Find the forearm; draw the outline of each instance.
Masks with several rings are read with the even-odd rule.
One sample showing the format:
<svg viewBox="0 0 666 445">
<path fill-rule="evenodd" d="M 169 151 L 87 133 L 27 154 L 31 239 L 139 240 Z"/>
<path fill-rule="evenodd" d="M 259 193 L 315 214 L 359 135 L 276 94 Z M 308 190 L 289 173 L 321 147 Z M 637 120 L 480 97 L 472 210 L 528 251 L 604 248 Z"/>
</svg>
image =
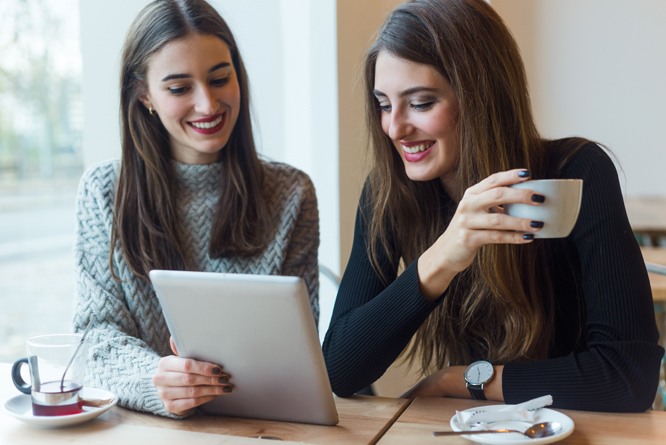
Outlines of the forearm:
<svg viewBox="0 0 666 445">
<path fill-rule="evenodd" d="M 466 368 L 465 366 L 453 366 L 444 369 L 446 370 L 442 379 L 444 391 L 446 397 L 461 398 L 472 398 L 466 384 L 463 374 Z M 504 366 L 494 366 L 494 375 L 490 381 L 483 385 L 483 391 L 485 396 L 488 400 L 504 402 L 504 398 L 502 388 L 502 379 Z"/>
<path fill-rule="evenodd" d="M 423 379 L 403 395 L 402 398 L 413 399 L 417 397 L 436 397 L 465 398 L 470 399 L 471 395 L 464 379 L 464 372 L 467 366 L 451 366 L 440 370 Z M 491 380 L 483 385 L 483 391 L 487 400 L 504 402 L 503 387 L 503 366 L 494 366 L 494 374 Z"/>
<path fill-rule="evenodd" d="M 418 291 L 418 280 L 416 274 L 416 264 L 412 263 L 392 284 L 370 300 L 361 305 L 354 304 L 354 300 L 363 289 L 365 283 L 353 279 L 351 283 L 359 283 L 359 288 L 344 280 L 338 296 L 333 318 L 323 346 L 326 361 L 333 389 L 339 396 L 348 396 L 368 385 L 381 376 L 402 351 L 419 327 L 436 306 L 424 298 Z"/>
</svg>

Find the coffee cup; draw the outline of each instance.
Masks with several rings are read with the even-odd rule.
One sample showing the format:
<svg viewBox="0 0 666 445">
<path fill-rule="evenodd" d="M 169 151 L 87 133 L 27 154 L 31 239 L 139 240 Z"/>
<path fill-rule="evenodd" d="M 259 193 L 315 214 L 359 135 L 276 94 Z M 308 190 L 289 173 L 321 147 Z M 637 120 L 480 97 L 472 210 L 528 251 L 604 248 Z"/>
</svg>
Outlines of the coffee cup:
<svg viewBox="0 0 666 445">
<path fill-rule="evenodd" d="M 82 334 L 56 334 L 32 337 L 26 341 L 28 357 L 15 361 L 12 370 L 12 377 L 14 384 L 19 391 L 31 395 L 33 415 L 38 416 L 57 416 L 81 413 L 83 401 L 79 393 L 82 388 L 85 375 L 87 351 L 87 343 L 82 341 Z M 21 369 L 25 364 L 29 365 L 31 384 L 26 383 L 21 374 Z"/>
<path fill-rule="evenodd" d="M 527 189 L 541 195 L 545 196 L 545 202 L 536 206 L 521 204 L 504 204 L 505 213 L 511 216 L 544 222 L 544 226 L 539 232 L 533 232 L 535 238 L 560 238 L 567 237 L 573 229 L 577 220 L 581 206 L 583 181 L 579 179 L 546 179 L 527 181 L 511 186 L 516 189 Z"/>
</svg>

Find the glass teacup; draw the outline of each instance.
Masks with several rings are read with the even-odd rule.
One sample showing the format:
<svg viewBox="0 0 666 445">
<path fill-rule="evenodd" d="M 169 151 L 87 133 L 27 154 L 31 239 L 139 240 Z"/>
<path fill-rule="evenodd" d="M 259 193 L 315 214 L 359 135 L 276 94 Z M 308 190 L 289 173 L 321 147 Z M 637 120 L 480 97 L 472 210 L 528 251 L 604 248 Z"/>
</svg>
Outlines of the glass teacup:
<svg viewBox="0 0 666 445">
<path fill-rule="evenodd" d="M 81 342 L 82 334 L 57 334 L 32 337 L 26 341 L 28 356 L 15 362 L 12 371 L 12 378 L 17 389 L 26 394 L 31 394 L 32 399 L 33 415 L 38 416 L 56 416 L 82 413 L 82 399 L 79 394 L 82 387 L 85 375 L 87 352 L 87 342 Z M 26 383 L 21 376 L 20 371 L 24 364 L 28 364 L 30 369 L 31 384 Z M 76 352 L 75 356 L 70 366 L 70 361 Z M 80 344 L 80 351 L 76 351 Z"/>
</svg>

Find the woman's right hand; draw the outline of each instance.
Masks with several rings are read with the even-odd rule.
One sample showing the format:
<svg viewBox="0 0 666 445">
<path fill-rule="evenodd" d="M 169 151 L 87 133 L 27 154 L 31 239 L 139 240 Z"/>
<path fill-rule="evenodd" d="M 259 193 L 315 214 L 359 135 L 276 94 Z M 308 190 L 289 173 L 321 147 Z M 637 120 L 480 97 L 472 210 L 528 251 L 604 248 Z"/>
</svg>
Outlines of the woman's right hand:
<svg viewBox="0 0 666 445">
<path fill-rule="evenodd" d="M 455 275 L 469 267 L 481 246 L 488 244 L 524 244 L 532 242 L 534 236 L 529 232 L 537 232 L 543 226 L 542 222 L 514 217 L 504 214 L 501 205 L 517 203 L 538 206 L 546 199 L 541 195 L 528 190 L 510 188 L 511 185 L 529 180 L 529 172 L 523 169 L 517 169 L 494 174 L 467 189 L 458 205 L 456 212 L 446 230 L 430 248 L 423 253 L 418 262 L 418 268 L 420 291 L 427 298 L 432 301 L 436 300 L 446 289 Z"/>
<path fill-rule="evenodd" d="M 156 372 L 153 377 L 153 382 L 157 388 L 158 395 L 164 404 L 167 411 L 177 415 L 182 415 L 204 403 L 211 401 L 218 396 L 231 393 L 233 388 L 229 383 L 229 376 L 223 372 L 221 366 L 206 362 L 178 357 L 174 341 L 170 337 L 170 345 L 175 355 L 163 357 L 160 361 Z"/>
</svg>

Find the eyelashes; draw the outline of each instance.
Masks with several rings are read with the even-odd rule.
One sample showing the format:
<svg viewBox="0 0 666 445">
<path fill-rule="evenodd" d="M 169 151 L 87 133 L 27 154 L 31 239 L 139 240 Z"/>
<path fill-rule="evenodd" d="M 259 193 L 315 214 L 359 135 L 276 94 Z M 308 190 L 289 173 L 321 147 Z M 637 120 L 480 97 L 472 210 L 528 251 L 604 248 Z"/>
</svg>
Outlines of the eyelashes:
<svg viewBox="0 0 666 445">
<path fill-rule="evenodd" d="M 426 111 L 432 108 L 436 102 L 436 100 L 434 100 L 424 103 L 414 103 L 410 104 L 410 107 L 417 111 Z M 391 105 L 383 105 L 379 104 L 377 108 L 380 112 L 387 112 L 391 111 L 392 107 Z"/>
<path fill-rule="evenodd" d="M 412 104 L 411 107 L 418 111 L 424 111 L 428 110 L 434 106 L 435 102 L 434 100 L 432 101 L 420 104 Z"/>
<path fill-rule="evenodd" d="M 217 86 L 221 86 L 226 85 L 229 81 L 230 80 L 229 76 L 226 77 L 212 80 L 211 83 L 212 85 Z"/>
<path fill-rule="evenodd" d="M 188 91 L 192 87 L 171 87 L 167 88 L 170 94 L 175 95 L 181 95 Z M 228 75 L 227 77 L 215 79 L 209 82 L 214 87 L 221 87 L 225 85 L 229 82 L 230 78 Z"/>
</svg>

